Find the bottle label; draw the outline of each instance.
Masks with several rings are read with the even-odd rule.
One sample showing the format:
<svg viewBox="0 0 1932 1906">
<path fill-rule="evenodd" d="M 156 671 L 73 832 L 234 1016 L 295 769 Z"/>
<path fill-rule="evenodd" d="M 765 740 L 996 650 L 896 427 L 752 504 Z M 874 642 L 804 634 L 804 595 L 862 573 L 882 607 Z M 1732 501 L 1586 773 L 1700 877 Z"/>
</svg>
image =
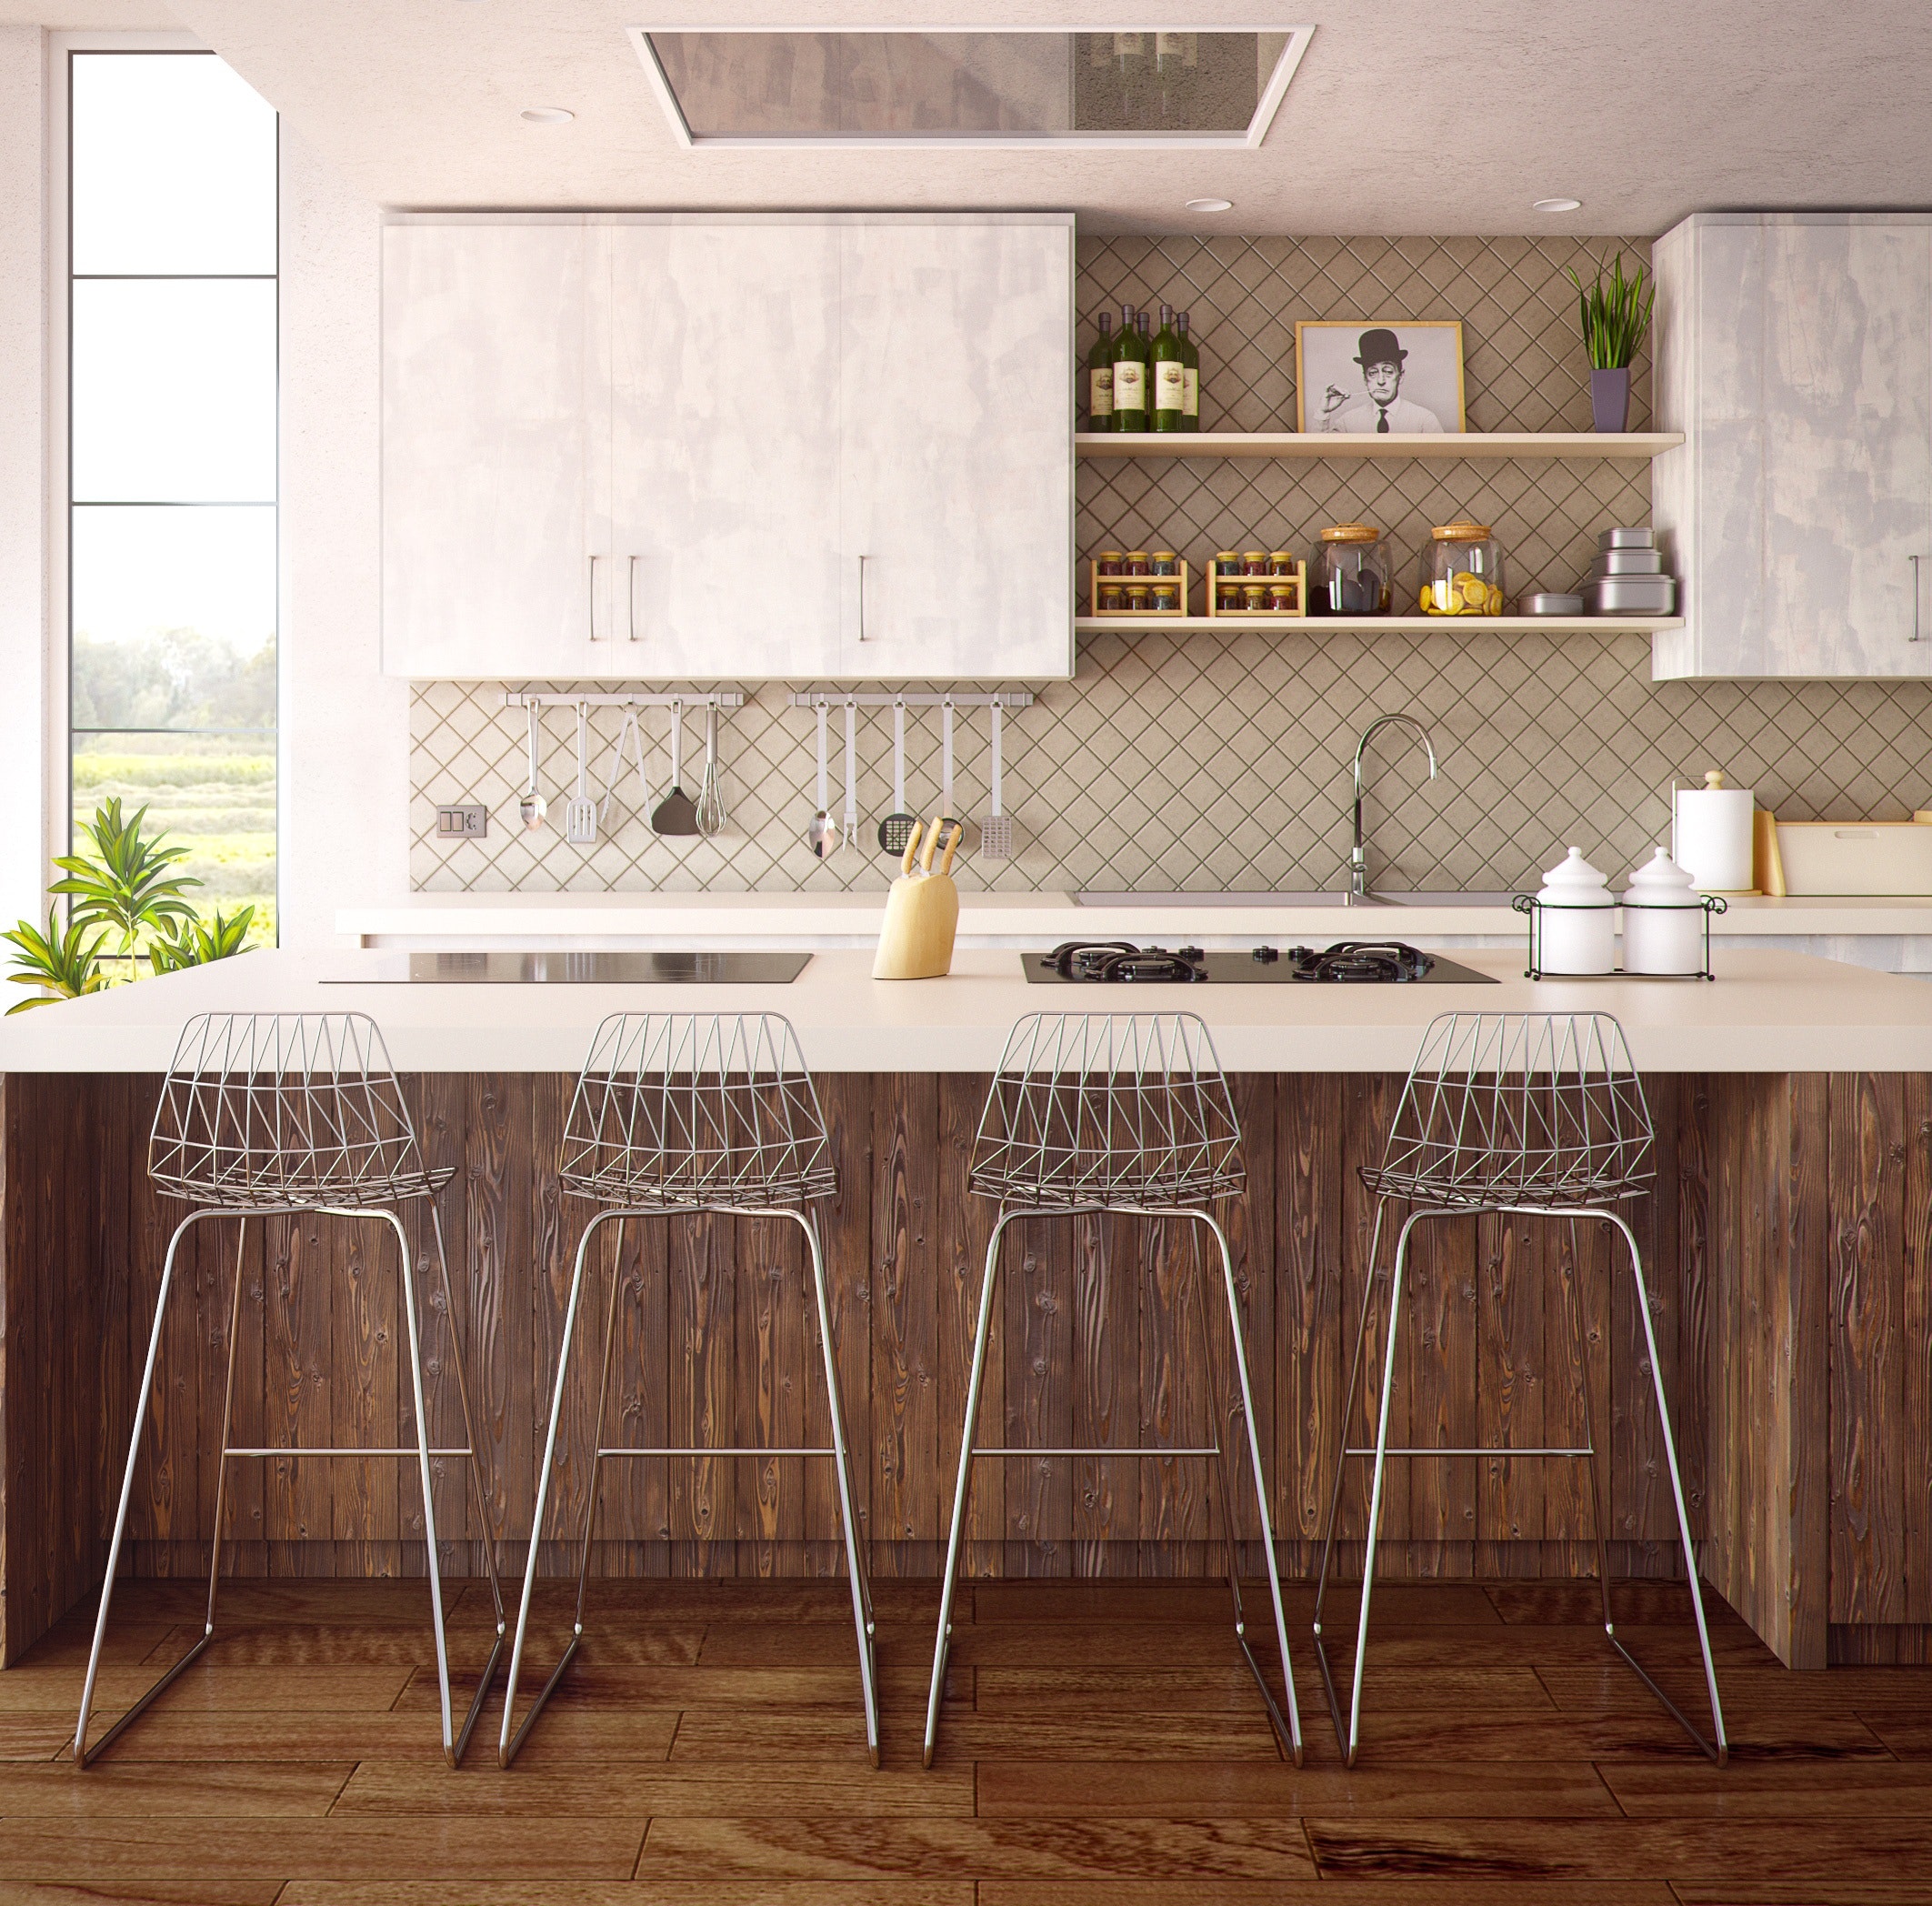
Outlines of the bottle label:
<svg viewBox="0 0 1932 1906">
<path fill-rule="evenodd" d="M 1191 417 L 1198 416 L 1199 374 L 1197 368 L 1188 367 L 1184 370 L 1184 385 L 1183 415 Z"/>
<path fill-rule="evenodd" d="M 1160 360 L 1155 367 L 1156 409 L 1181 413 L 1185 406 L 1186 370 L 1178 360 Z"/>
<path fill-rule="evenodd" d="M 1093 369 L 1090 373 L 1089 414 L 1096 417 L 1111 416 L 1114 409 L 1114 372 L 1111 366 Z"/>
<path fill-rule="evenodd" d="M 1146 367 L 1136 360 L 1124 359 L 1115 362 L 1113 376 L 1113 397 L 1115 410 L 1146 410 Z"/>
</svg>

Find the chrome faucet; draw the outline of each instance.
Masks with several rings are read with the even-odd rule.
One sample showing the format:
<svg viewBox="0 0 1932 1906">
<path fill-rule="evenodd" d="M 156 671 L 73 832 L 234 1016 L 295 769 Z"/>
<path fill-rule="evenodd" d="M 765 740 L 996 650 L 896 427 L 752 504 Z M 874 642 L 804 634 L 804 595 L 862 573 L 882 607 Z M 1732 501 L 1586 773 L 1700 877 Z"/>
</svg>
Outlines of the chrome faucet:
<svg viewBox="0 0 1932 1906">
<path fill-rule="evenodd" d="M 1401 725 L 1412 729 L 1427 754 L 1429 779 L 1436 777 L 1437 763 L 1428 734 L 1416 718 L 1401 713 L 1382 716 L 1371 722 L 1362 733 L 1353 761 L 1353 841 L 1349 865 L 1349 884 L 1345 898 L 1346 906 L 1388 904 L 1367 892 L 1363 811 L 1363 786 L 1362 768 L 1364 755 L 1373 737 L 1385 727 Z"/>
</svg>

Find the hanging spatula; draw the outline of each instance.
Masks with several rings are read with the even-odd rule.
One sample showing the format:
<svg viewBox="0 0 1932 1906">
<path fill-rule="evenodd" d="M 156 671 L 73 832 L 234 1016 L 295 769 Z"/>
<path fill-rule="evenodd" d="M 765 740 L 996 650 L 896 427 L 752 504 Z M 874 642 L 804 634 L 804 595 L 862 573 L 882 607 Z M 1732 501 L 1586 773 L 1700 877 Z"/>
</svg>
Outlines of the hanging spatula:
<svg viewBox="0 0 1932 1906">
<path fill-rule="evenodd" d="M 981 858 L 997 860 L 1012 857 L 1014 836 L 1012 818 L 1002 811 L 1002 704 L 995 698 L 990 712 L 990 811 L 980 830 L 979 853 Z"/>
<path fill-rule="evenodd" d="M 896 858 L 903 855 L 917 818 L 906 810 L 905 777 L 905 703 L 902 698 L 894 703 L 894 810 L 880 822 L 877 831 L 878 844 L 884 852 Z"/>
<path fill-rule="evenodd" d="M 567 839 L 574 844 L 587 845 L 596 843 L 597 822 L 596 802 L 589 793 L 587 761 L 587 705 L 580 700 L 576 707 L 576 778 L 575 794 L 566 806 L 566 828 Z"/>
<path fill-rule="evenodd" d="M 696 837 L 699 832 L 696 805 L 681 787 L 682 702 L 674 698 L 671 713 L 671 789 L 652 813 L 649 821 L 654 832 L 666 837 Z"/>
</svg>

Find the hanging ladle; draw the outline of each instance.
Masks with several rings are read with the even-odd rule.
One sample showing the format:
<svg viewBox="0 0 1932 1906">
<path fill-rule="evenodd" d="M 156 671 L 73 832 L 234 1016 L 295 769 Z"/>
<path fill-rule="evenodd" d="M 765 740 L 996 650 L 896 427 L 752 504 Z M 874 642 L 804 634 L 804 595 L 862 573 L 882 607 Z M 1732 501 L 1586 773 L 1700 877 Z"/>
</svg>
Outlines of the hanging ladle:
<svg viewBox="0 0 1932 1906">
<path fill-rule="evenodd" d="M 528 782 L 518 808 L 520 823 L 525 829 L 535 832 L 545 826 L 547 804 L 538 788 L 539 766 L 538 748 L 540 707 L 533 699 L 528 705 Z"/>
<path fill-rule="evenodd" d="M 815 857 L 822 860 L 829 858 L 841 846 L 841 830 L 829 811 L 827 742 L 828 707 L 822 697 L 816 704 L 816 792 L 817 808 L 807 827 L 806 842 Z"/>
</svg>

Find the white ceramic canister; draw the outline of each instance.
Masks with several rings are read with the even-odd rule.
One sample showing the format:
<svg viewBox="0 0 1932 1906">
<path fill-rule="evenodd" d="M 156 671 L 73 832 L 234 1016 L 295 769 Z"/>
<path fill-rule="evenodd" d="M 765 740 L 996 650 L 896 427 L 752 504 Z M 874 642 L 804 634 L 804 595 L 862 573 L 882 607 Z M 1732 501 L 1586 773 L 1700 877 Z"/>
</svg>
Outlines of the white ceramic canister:
<svg viewBox="0 0 1932 1906">
<path fill-rule="evenodd" d="M 1673 827 L 1671 858 L 1689 874 L 1695 889 L 1707 893 L 1746 893 L 1753 890 L 1754 790 L 1726 787 L 1721 770 L 1707 773 L 1703 788 L 1672 788 Z"/>
<path fill-rule="evenodd" d="M 1650 862 L 1632 869 L 1621 902 L 1623 912 L 1623 971 L 1633 974 L 1688 976 L 1702 973 L 1706 958 L 1705 908 L 1702 898 L 1693 890 L 1691 875 L 1674 861 L 1661 846 Z"/>
<path fill-rule="evenodd" d="M 1538 969 L 1547 975 L 1604 975 L 1615 968 L 1615 905 L 1602 873 L 1584 860 L 1579 848 L 1572 846 L 1562 864 L 1545 872 L 1543 888 L 1537 896 Z"/>
</svg>

